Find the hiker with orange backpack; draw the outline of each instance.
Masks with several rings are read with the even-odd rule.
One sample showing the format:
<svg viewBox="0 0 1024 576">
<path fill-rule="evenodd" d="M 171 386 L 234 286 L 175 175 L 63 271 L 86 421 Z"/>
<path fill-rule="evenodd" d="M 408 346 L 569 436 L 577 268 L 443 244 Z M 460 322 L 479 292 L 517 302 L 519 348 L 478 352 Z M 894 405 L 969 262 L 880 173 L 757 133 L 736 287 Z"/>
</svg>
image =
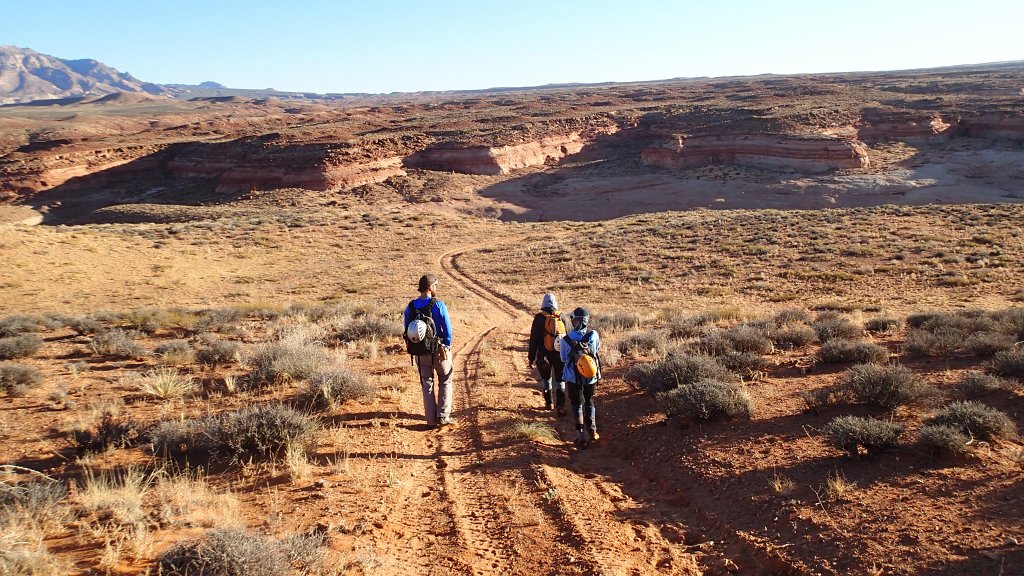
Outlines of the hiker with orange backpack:
<svg viewBox="0 0 1024 576">
<path fill-rule="evenodd" d="M 589 327 L 590 315 L 587 309 L 580 307 L 573 311 L 571 321 L 573 329 L 561 341 L 560 355 L 564 365 L 563 379 L 565 380 L 573 411 L 577 432 L 576 445 L 580 448 L 586 447 L 588 441 L 597 441 L 600 437 L 597 430 L 594 397 L 596 386 L 601 378 L 600 357 L 599 358 L 600 340 L 598 333 Z"/>
<path fill-rule="evenodd" d="M 453 400 L 452 378 L 453 361 L 450 349 L 452 341 L 452 326 L 445 303 L 437 299 L 437 276 L 427 273 L 420 278 L 418 288 L 421 296 L 409 302 L 404 312 L 405 339 L 408 353 L 414 358 L 418 369 L 422 391 L 425 417 L 429 427 L 444 426 L 456 422 L 451 416 Z M 435 394 L 435 373 L 436 377 L 436 399 Z"/>
<path fill-rule="evenodd" d="M 565 401 L 565 383 L 562 378 L 564 367 L 560 352 L 560 340 L 566 335 L 566 325 L 558 310 L 557 300 L 553 294 L 548 293 L 543 296 L 540 311 L 535 315 L 531 330 L 528 348 L 528 364 L 531 368 L 536 364 L 539 375 L 539 381 L 545 402 L 545 409 L 550 410 L 555 407 L 559 416 L 566 416 Z"/>
</svg>

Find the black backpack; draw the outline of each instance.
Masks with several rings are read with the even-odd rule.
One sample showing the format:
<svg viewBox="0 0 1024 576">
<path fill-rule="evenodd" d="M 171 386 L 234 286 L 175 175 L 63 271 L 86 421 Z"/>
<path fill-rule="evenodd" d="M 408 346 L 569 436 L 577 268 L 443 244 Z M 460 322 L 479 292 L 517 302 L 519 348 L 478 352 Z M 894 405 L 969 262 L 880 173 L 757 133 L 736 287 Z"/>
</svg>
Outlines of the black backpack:
<svg viewBox="0 0 1024 576">
<path fill-rule="evenodd" d="M 576 340 L 571 337 L 566 336 L 570 343 L 570 360 L 573 370 L 579 376 L 588 380 L 595 379 L 600 379 L 601 375 L 600 362 L 600 357 L 592 350 L 592 341 L 593 331 L 588 331 L 580 340 Z"/>
<path fill-rule="evenodd" d="M 436 299 L 431 298 L 427 304 L 421 308 L 415 308 L 412 304 L 416 301 L 411 301 L 406 309 L 411 310 L 411 316 L 406 328 L 404 335 L 408 353 L 413 356 L 417 356 L 432 355 L 438 347 L 439 341 L 437 333 L 436 326 L 432 317 L 432 311 L 436 303 Z M 417 320 L 419 320 L 425 323 L 427 328 L 425 337 L 420 342 L 414 342 L 409 339 L 408 332 L 408 327 Z"/>
</svg>

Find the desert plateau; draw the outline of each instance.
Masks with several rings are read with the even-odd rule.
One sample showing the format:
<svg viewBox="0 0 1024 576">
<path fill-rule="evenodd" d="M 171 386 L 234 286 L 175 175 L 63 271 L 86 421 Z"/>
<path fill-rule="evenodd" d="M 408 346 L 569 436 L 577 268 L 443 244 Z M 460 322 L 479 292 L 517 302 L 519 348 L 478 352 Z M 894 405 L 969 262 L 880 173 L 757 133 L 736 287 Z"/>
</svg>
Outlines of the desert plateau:
<svg viewBox="0 0 1024 576">
<path fill-rule="evenodd" d="M 1024 64 L 1015 63 L 890 72 L 759 76 L 315 98 L 290 95 L 172 97 L 141 91 L 0 105 L 0 574 L 501 575 L 647 576 L 652 575 L 1024 575 Z M 545 293 L 554 293 L 565 312 L 584 305 L 601 337 L 603 377 L 595 392 L 600 440 L 578 449 L 572 420 L 546 409 L 526 353 L 531 323 Z M 435 274 L 453 323 L 455 425 L 432 429 L 425 423 L 419 381 L 403 341 L 402 312 L 424 273 Z"/>
</svg>

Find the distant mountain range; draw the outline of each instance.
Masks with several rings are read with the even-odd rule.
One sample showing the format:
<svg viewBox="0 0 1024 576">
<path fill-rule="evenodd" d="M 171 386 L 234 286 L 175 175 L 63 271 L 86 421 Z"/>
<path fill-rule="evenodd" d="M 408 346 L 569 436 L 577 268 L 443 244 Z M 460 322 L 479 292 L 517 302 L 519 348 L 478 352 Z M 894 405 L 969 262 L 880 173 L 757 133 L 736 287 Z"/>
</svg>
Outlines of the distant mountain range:
<svg viewBox="0 0 1024 576">
<path fill-rule="evenodd" d="M 120 93 L 134 94 L 144 97 L 185 99 L 239 96 L 253 98 L 306 99 L 337 99 L 364 94 L 331 94 L 323 95 L 312 93 L 284 92 L 271 89 L 259 90 L 228 88 L 216 82 L 204 82 L 198 85 L 170 84 L 164 85 L 143 81 L 92 59 L 68 60 L 37 52 L 31 49 L 12 46 L 0 46 L 0 105 L 19 104 L 61 104 L 93 99 Z"/>
<path fill-rule="evenodd" d="M 228 88 L 216 82 L 208 81 L 197 85 L 175 84 L 159 84 L 143 81 L 92 59 L 68 60 L 13 46 L 0 46 L 0 105 L 26 104 L 33 105 L 65 104 L 102 99 L 106 101 L 136 101 L 154 98 L 172 98 L 181 100 L 230 98 L 234 97 L 258 99 L 334 100 L 372 96 L 384 96 L 365 93 L 337 93 L 287 92 L 270 89 L 246 89 Z M 529 91 L 620 84 L 613 82 L 599 83 L 569 83 L 530 87 L 499 87 L 483 89 L 444 91 L 440 93 L 464 94 Z M 903 73 L 914 72 L 927 73 L 1016 68 L 1024 65 L 1024 60 L 967 65 L 960 65 L 897 72 Z M 699 80 L 694 78 L 673 78 L 626 84 L 644 84 L 670 81 Z M 886 74 L 890 71 L 870 71 L 843 74 L 855 76 Z"/>
</svg>

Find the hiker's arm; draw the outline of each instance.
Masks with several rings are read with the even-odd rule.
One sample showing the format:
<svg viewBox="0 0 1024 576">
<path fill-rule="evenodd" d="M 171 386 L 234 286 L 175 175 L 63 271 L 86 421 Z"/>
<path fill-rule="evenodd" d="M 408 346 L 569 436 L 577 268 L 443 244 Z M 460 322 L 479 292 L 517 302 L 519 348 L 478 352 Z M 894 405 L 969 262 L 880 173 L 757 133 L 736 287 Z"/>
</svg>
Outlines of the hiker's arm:
<svg viewBox="0 0 1024 576">
<path fill-rule="evenodd" d="M 535 316 L 532 325 L 528 345 L 528 363 L 532 365 L 537 359 L 539 347 L 538 344 L 538 327 L 542 331 L 544 330 L 542 318 L 541 316 Z"/>
<path fill-rule="evenodd" d="M 450 348 L 452 343 L 452 325 L 445 303 L 439 301 L 437 304 L 437 315 L 434 319 L 437 326 L 441 343 Z"/>
</svg>

